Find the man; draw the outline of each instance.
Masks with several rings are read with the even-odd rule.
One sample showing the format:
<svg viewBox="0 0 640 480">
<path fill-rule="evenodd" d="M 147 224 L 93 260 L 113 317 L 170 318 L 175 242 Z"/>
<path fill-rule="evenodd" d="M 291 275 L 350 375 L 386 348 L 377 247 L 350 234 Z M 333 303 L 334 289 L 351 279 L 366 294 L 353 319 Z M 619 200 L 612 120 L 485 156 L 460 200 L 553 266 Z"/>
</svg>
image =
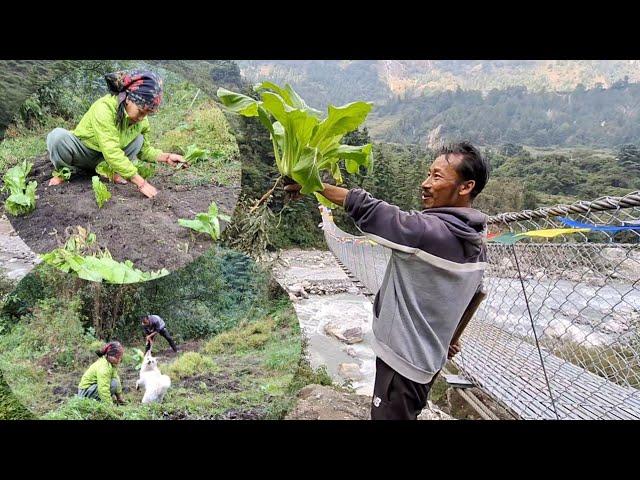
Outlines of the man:
<svg viewBox="0 0 640 480">
<path fill-rule="evenodd" d="M 142 325 L 146 340 L 145 354 L 151 349 L 154 337 L 159 334 L 167 340 L 173 351 L 177 353 L 178 350 L 174 341 L 166 329 L 166 324 L 160 316 L 148 314 L 141 317 Z"/>
<path fill-rule="evenodd" d="M 392 255 L 373 306 L 373 349 L 376 355 L 376 375 L 371 410 L 372 419 L 415 419 L 426 405 L 428 394 L 435 377 L 449 358 L 460 351 L 459 345 L 450 343 L 463 314 L 480 288 L 486 260 L 486 215 L 472 208 L 473 199 L 482 191 L 488 180 L 488 164 L 477 149 L 467 142 L 462 142 L 441 149 L 429 170 L 427 178 L 421 185 L 423 210 L 407 212 L 373 197 L 361 188 L 348 189 L 326 184 L 321 194 L 335 204 L 342 205 L 365 235 L 392 250 Z M 299 186 L 286 186 L 286 191 L 295 192 Z"/>
</svg>

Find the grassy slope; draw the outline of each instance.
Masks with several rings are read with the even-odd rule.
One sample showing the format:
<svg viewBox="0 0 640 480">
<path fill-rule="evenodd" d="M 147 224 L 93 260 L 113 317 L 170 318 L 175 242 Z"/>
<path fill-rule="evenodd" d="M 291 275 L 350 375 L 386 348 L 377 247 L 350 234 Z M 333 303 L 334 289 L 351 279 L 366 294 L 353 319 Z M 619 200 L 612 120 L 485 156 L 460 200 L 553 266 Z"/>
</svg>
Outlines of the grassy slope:
<svg viewBox="0 0 640 480">
<path fill-rule="evenodd" d="M 80 313 L 80 302 L 76 297 L 65 301 L 53 298 L 41 300 L 33 310 L 14 326 L 9 323 L 3 325 L 4 335 L 0 336 L 0 369 L 13 394 L 0 388 L 0 418 L 23 418 L 29 415 L 20 402 L 39 418 L 56 419 L 139 419 L 282 418 L 292 405 L 297 391 L 308 383 L 331 384 L 325 371 L 312 372 L 302 354 L 303 348 L 297 317 L 288 299 L 262 299 L 266 312 L 250 320 L 241 316 L 237 325 L 219 334 L 180 343 L 182 351 L 177 357 L 167 355 L 167 345 L 163 338 L 156 344 L 155 351 L 161 370 L 172 378 L 172 387 L 161 405 L 140 405 L 143 392 L 133 390 L 137 379 L 135 348 L 143 347 L 141 343 L 126 345 L 126 353 L 119 370 L 128 403 L 120 407 L 74 398 L 81 374 L 96 358 L 93 352 L 102 343 L 83 327 L 87 323 Z"/>
</svg>

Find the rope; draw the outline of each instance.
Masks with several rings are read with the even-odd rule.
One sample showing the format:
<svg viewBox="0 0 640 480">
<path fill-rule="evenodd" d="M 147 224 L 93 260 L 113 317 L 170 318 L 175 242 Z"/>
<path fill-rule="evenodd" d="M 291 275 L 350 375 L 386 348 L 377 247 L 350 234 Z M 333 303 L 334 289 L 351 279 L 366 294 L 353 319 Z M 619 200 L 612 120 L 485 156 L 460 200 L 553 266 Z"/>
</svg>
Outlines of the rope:
<svg viewBox="0 0 640 480">
<path fill-rule="evenodd" d="M 542 355 L 541 349 L 538 338 L 526 291 L 519 264 L 518 258 L 516 254 L 515 246 L 511 245 L 513 254 L 515 261 L 523 293 L 535 340 L 536 347 L 538 352 L 544 375 L 545 381 L 549 394 L 554 412 L 557 420 L 559 418 L 549 380 Z"/>
<path fill-rule="evenodd" d="M 535 210 L 527 210 L 520 212 L 509 212 L 489 217 L 488 224 L 505 223 L 553 216 L 566 215 L 572 213 L 587 213 L 593 211 L 599 211 L 640 206 L 640 191 L 635 191 L 628 194 L 623 197 L 604 197 L 591 201 L 580 201 L 570 205 L 559 205 L 551 207 L 546 207 Z"/>
</svg>

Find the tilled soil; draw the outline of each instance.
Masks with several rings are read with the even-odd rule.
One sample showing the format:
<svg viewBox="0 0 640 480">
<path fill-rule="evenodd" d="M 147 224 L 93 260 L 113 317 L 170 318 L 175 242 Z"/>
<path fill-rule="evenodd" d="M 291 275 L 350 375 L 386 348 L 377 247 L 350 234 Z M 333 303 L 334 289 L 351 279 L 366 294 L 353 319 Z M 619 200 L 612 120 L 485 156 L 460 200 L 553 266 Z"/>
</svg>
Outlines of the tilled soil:
<svg viewBox="0 0 640 480">
<path fill-rule="evenodd" d="M 131 183 L 125 185 L 111 184 L 106 185 L 113 196 L 105 203 L 102 209 L 98 208 L 92 188 L 90 173 L 80 172 L 62 185 L 49 187 L 48 183 L 53 169 L 47 154 L 34 159 L 34 166 L 27 181 L 38 181 L 36 207 L 32 213 L 21 217 L 8 216 L 11 224 L 26 244 L 36 253 L 45 253 L 63 245 L 70 228 L 81 226 L 96 234 L 99 245 L 108 248 L 114 259 L 120 261 L 131 260 L 137 268 L 147 271 L 165 268 L 171 271 L 178 269 L 192 262 L 214 244 L 208 235 L 199 234 L 178 224 L 178 218 L 193 219 L 197 213 L 206 212 L 212 201 L 216 202 L 220 212 L 231 216 L 235 207 L 241 186 L 229 187 L 211 184 L 202 186 L 176 185 L 171 181 L 172 170 L 160 167 L 149 181 L 160 191 L 154 199 L 148 199 Z M 221 221 L 221 230 L 227 224 Z"/>
</svg>

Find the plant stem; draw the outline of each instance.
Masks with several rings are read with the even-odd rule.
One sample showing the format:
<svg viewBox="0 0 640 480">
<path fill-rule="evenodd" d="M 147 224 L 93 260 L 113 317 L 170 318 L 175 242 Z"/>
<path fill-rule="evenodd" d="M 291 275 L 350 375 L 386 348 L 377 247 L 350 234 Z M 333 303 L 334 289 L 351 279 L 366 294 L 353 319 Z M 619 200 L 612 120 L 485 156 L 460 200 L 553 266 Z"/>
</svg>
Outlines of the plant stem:
<svg viewBox="0 0 640 480">
<path fill-rule="evenodd" d="M 269 198 L 278 185 L 280 181 L 283 177 L 279 176 L 276 181 L 273 187 L 263 195 L 253 207 L 249 210 L 249 214 L 253 213 L 253 212 Z"/>
<path fill-rule="evenodd" d="M 198 89 L 195 96 L 194 97 L 188 109 L 188 111 L 190 111 L 192 107 L 200 92 L 200 89 Z"/>
</svg>

